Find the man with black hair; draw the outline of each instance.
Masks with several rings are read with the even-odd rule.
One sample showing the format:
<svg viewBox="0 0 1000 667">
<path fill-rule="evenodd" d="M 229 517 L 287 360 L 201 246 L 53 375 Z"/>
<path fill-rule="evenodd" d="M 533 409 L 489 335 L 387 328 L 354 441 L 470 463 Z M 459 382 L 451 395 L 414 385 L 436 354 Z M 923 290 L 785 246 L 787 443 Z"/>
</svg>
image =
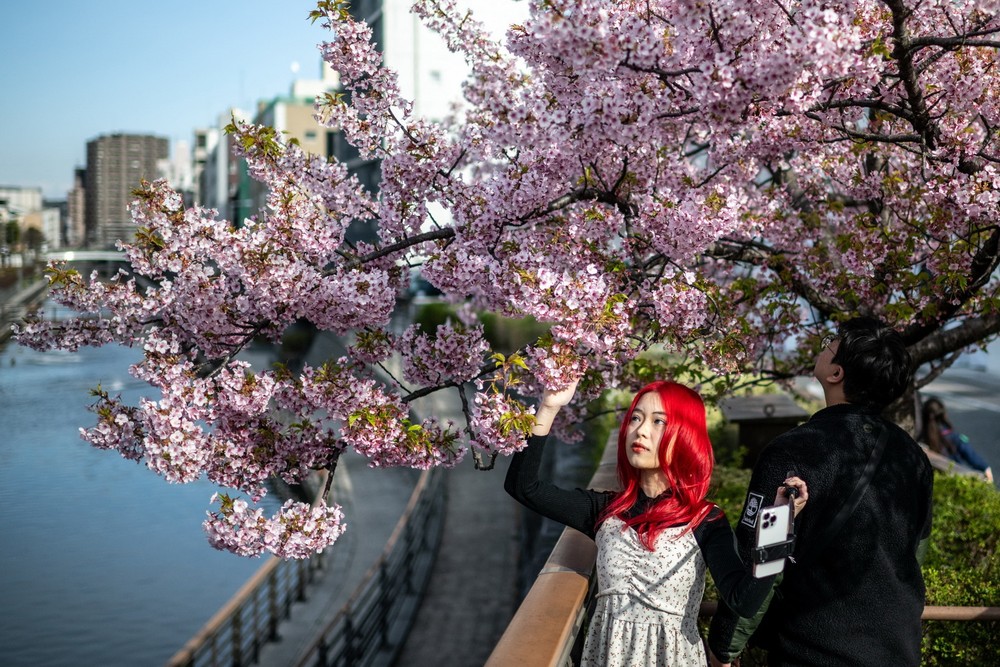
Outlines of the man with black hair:
<svg viewBox="0 0 1000 667">
<path fill-rule="evenodd" d="M 826 340 L 815 362 L 814 375 L 823 387 L 826 406 L 803 424 L 772 440 L 754 466 L 746 502 L 735 531 L 743 559 L 751 560 L 758 512 L 766 493 L 794 473 L 809 483 L 810 504 L 796 520 L 794 551 L 768 605 L 753 619 L 741 619 L 721 602 L 710 628 L 708 643 L 713 666 L 727 664 L 741 652 L 753 632 L 752 643 L 767 648 L 769 666 L 857 667 L 914 666 L 920 663 L 921 619 L 925 592 L 920 566 L 930 533 L 932 472 L 927 456 L 907 433 L 880 415 L 886 406 L 902 395 L 912 380 L 912 362 L 899 333 L 871 318 L 856 318 L 842 324 L 836 337 Z"/>
</svg>

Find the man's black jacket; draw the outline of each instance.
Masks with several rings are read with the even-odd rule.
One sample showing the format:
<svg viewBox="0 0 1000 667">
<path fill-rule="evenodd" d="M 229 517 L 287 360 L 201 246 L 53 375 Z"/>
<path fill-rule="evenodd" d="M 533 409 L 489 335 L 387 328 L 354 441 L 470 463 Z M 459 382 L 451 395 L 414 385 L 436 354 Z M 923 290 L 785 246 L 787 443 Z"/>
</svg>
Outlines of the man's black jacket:
<svg viewBox="0 0 1000 667">
<path fill-rule="evenodd" d="M 920 662 L 921 618 L 925 590 L 917 554 L 920 541 L 930 536 L 933 473 L 926 455 L 906 432 L 874 412 L 851 404 L 838 404 L 819 411 L 806 423 L 776 438 L 763 451 L 754 469 L 746 502 L 736 528 L 741 556 L 748 561 L 755 537 L 757 510 L 770 500 L 789 472 L 794 472 L 808 483 L 810 499 L 796 522 L 795 562 L 786 564 L 784 575 L 757 634 L 769 651 L 769 664 L 835 667 L 917 666 Z M 823 534 L 854 488 L 875 446 L 879 428 L 887 429 L 888 437 L 880 463 L 858 506 L 831 540 Z M 722 660 L 742 650 L 738 617 L 722 605 L 710 628 L 709 646 Z M 827 544 L 819 551 L 811 547 Z"/>
</svg>

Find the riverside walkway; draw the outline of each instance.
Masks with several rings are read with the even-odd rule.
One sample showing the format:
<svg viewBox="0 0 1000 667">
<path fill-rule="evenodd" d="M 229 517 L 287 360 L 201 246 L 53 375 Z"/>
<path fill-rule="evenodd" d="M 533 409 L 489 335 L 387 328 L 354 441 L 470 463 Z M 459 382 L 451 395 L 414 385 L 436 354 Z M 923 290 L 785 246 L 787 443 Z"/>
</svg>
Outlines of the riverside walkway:
<svg viewBox="0 0 1000 667">
<path fill-rule="evenodd" d="M 503 479 L 509 458 L 499 457 L 495 471 L 476 471 L 470 457 L 445 473 L 446 511 L 443 535 L 431 577 L 412 628 L 395 664 L 399 666 L 470 667 L 483 665 L 508 624 L 516 608 L 517 528 L 517 504 L 503 491 Z M 377 560 L 406 504 L 419 473 L 409 469 L 369 469 L 361 456 L 351 455 L 343 458 L 335 476 L 334 500 L 343 506 L 348 529 L 331 550 L 329 563 L 310 587 L 307 600 L 293 604 L 289 618 L 278 626 L 279 641 L 263 645 L 258 664 L 264 667 L 286 667 L 298 664 L 303 652 L 349 599 L 372 563 Z M 439 393 L 418 400 L 414 406 L 416 413 L 457 420 L 461 412 L 457 397 L 446 397 Z M 330 336 L 320 335 L 306 359 L 312 365 L 343 354 L 341 343 Z"/>
</svg>

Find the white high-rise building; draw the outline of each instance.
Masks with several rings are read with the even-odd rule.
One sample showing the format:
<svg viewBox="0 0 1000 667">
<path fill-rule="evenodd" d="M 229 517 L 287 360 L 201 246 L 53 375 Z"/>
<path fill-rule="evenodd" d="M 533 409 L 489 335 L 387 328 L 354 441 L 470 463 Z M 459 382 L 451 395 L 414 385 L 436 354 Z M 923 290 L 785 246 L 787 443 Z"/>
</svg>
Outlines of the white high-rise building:
<svg viewBox="0 0 1000 667">
<path fill-rule="evenodd" d="M 197 130 L 195 134 L 194 172 L 197 183 L 196 203 L 208 208 L 216 209 L 221 217 L 228 220 L 237 220 L 241 177 L 239 161 L 233 155 L 233 139 L 222 130 L 234 119 L 245 121 L 250 118 L 247 113 L 237 108 L 232 108 L 219 116 L 216 126 Z"/>
<path fill-rule="evenodd" d="M 401 96 L 412 101 L 414 115 L 431 120 L 441 120 L 452 113 L 454 105 L 462 101 L 462 84 L 471 73 L 463 55 L 451 52 L 442 38 L 424 25 L 419 17 L 411 12 L 412 0 L 357 0 L 351 3 L 351 13 L 355 18 L 365 20 L 372 28 L 374 41 L 383 54 L 383 65 L 397 73 Z M 458 0 L 458 6 L 471 11 L 474 19 L 481 23 L 494 39 L 502 42 L 510 25 L 526 20 L 530 10 L 527 0 Z M 361 160 L 354 149 L 338 133 L 334 137 L 333 154 L 350 168 L 371 192 L 377 192 L 380 179 L 380 164 L 378 160 Z M 437 213 L 439 223 L 448 217 Z"/>
<path fill-rule="evenodd" d="M 171 187 L 183 196 L 186 205 L 192 204 L 195 196 L 195 186 L 191 145 L 187 140 L 180 140 L 172 146 L 171 154 L 166 166 L 166 178 Z"/>
</svg>

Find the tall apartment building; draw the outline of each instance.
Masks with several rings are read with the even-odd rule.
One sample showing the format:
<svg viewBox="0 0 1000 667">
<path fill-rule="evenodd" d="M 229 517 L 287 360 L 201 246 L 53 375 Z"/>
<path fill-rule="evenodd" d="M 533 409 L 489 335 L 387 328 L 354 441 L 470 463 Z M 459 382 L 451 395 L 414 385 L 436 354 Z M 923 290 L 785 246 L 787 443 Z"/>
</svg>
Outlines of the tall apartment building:
<svg viewBox="0 0 1000 667">
<path fill-rule="evenodd" d="M 132 194 L 143 179 L 151 181 L 166 176 L 167 161 L 169 157 L 169 142 L 167 138 L 153 136 L 116 133 L 97 137 L 87 143 L 87 151 L 85 209 L 85 244 L 91 247 L 113 247 L 119 239 L 129 242 L 134 238 L 135 226 L 131 223 L 127 206 L 134 198 Z"/>
<path fill-rule="evenodd" d="M 72 247 L 82 246 L 85 241 L 85 190 L 86 168 L 75 168 L 74 173 L 73 187 L 67 194 L 65 230 L 66 236 L 66 244 Z"/>
</svg>

